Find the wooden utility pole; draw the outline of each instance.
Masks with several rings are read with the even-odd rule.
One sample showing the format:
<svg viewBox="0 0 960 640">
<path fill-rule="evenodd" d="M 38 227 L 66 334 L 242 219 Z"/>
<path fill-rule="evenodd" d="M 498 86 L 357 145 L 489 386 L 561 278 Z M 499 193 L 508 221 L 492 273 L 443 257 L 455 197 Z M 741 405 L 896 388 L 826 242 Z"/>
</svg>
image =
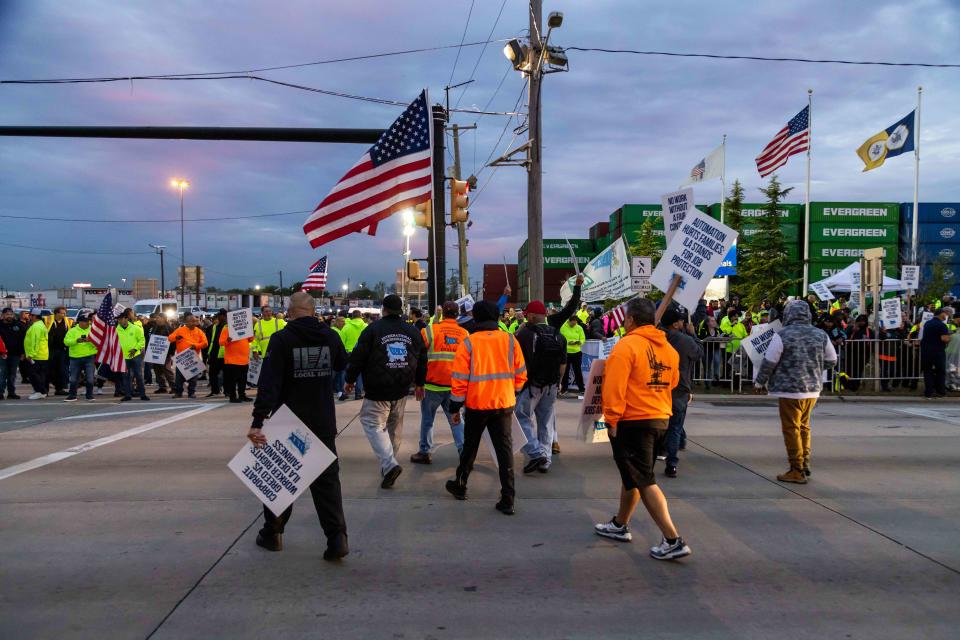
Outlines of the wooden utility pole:
<svg viewBox="0 0 960 640">
<path fill-rule="evenodd" d="M 541 130 L 541 110 L 542 52 L 543 42 L 541 37 L 542 17 L 542 0 L 530 0 L 529 55 L 530 71 L 529 75 L 528 122 L 529 157 L 528 172 L 528 270 L 530 285 L 528 292 L 528 300 L 544 299 L 542 195 Z"/>
</svg>

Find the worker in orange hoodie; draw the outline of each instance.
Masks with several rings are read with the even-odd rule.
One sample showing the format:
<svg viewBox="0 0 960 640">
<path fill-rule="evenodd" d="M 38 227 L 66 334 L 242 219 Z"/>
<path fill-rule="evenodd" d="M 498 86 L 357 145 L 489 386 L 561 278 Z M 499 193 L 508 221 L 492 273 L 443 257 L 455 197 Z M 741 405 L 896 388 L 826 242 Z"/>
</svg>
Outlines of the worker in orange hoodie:
<svg viewBox="0 0 960 640">
<path fill-rule="evenodd" d="M 219 343 L 224 349 L 224 364 L 223 368 L 224 380 L 224 390 L 231 403 L 251 402 L 254 400 L 246 395 L 247 372 L 250 358 L 250 345 L 253 341 L 252 337 L 237 339 L 233 339 L 229 322 L 220 333 Z"/>
<path fill-rule="evenodd" d="M 200 358 L 202 350 L 208 346 L 208 341 L 203 331 L 198 327 L 199 321 L 194 315 L 186 312 L 182 325 L 168 335 L 168 340 L 176 345 L 176 352 L 180 353 L 188 349 L 194 349 Z M 178 367 L 176 374 L 173 398 L 182 398 L 185 379 Z M 195 398 L 197 376 L 188 380 L 188 398 Z"/>
<path fill-rule="evenodd" d="M 688 555 L 692 552 L 679 535 L 670 517 L 666 499 L 656 484 L 653 469 L 657 454 L 664 444 L 668 423 L 672 413 L 672 390 L 679 382 L 679 354 L 668 342 L 664 332 L 656 328 L 656 308 L 651 300 L 635 299 L 628 303 L 623 326 L 626 334 L 613 349 L 606 362 L 602 387 L 603 419 L 606 423 L 615 461 L 622 479 L 619 511 L 610 521 L 594 525 L 596 534 L 623 542 L 633 541 L 628 525 L 632 515 L 641 500 L 663 535 L 662 543 L 651 548 L 650 553 L 655 559 L 670 560 Z"/>
<path fill-rule="evenodd" d="M 459 500 L 465 500 L 467 496 L 467 479 L 472 470 L 484 430 L 488 430 L 496 455 L 501 486 L 501 500 L 494 506 L 502 513 L 513 516 L 515 498 L 512 439 L 511 434 L 513 414 L 517 395 L 527 381 L 526 366 L 520 346 L 513 334 L 498 329 L 499 310 L 493 302 L 480 301 L 473 308 L 474 333 L 465 338 L 456 351 L 451 372 L 450 412 L 453 424 L 460 424 L 460 408 L 464 407 L 464 442 L 455 479 L 446 482 L 446 490 Z"/>
</svg>

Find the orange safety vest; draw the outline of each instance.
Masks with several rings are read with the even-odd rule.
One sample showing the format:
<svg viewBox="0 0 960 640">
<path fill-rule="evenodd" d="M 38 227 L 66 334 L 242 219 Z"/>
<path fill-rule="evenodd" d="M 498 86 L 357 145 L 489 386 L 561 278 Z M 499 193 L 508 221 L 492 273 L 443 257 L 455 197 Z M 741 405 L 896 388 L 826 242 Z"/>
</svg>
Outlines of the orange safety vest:
<svg viewBox="0 0 960 640">
<path fill-rule="evenodd" d="M 452 366 L 457 350 L 460 345 L 469 334 L 466 330 L 459 325 L 455 319 L 449 318 L 437 324 L 428 324 L 421 332 L 427 347 L 427 368 L 426 387 L 433 391 L 448 391 L 451 387 L 451 378 Z"/>
<path fill-rule="evenodd" d="M 480 410 L 513 408 L 516 403 L 516 395 L 527 381 L 526 368 L 522 352 L 514 335 L 497 330 L 493 331 L 480 331 L 466 337 L 456 352 L 451 373 L 451 401 L 465 403 L 466 408 Z"/>
</svg>

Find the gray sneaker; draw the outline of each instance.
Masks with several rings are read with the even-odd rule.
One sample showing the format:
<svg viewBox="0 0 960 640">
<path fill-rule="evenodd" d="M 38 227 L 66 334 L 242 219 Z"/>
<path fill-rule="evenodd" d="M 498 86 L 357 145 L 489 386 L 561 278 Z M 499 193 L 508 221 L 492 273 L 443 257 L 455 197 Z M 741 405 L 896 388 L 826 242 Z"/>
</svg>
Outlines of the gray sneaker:
<svg viewBox="0 0 960 640">
<path fill-rule="evenodd" d="M 613 518 L 609 522 L 596 524 L 594 528 L 595 533 L 598 535 L 624 542 L 632 542 L 632 535 L 626 525 L 616 525 Z"/>
<path fill-rule="evenodd" d="M 660 560 L 671 560 L 690 555 L 692 553 L 690 549 L 684 542 L 682 538 L 678 537 L 676 541 L 671 544 L 664 537 L 660 544 L 651 548 L 650 555 L 654 558 Z"/>
</svg>

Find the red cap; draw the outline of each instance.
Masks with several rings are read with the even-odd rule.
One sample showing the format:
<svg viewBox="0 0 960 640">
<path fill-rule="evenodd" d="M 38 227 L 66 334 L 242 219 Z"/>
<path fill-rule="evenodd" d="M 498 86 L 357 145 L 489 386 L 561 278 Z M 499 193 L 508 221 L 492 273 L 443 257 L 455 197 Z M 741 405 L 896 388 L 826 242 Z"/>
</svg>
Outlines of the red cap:
<svg viewBox="0 0 960 640">
<path fill-rule="evenodd" d="M 529 303 L 526 307 L 525 312 L 546 315 L 546 310 L 545 306 L 543 302 L 539 300 L 534 300 Z"/>
</svg>

